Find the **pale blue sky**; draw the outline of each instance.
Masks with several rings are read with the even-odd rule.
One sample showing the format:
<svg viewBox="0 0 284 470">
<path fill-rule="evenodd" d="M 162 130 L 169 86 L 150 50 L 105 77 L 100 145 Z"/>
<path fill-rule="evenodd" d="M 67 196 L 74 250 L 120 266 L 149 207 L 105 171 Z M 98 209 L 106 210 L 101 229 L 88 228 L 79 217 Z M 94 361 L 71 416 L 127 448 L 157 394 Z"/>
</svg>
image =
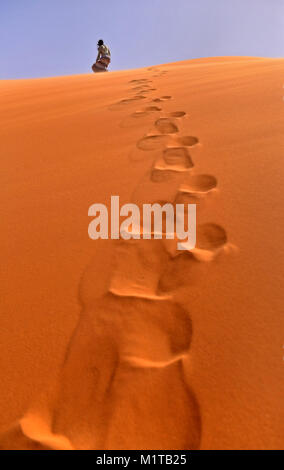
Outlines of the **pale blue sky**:
<svg viewBox="0 0 284 470">
<path fill-rule="evenodd" d="M 96 55 L 96 42 L 102 37 L 112 50 L 112 70 L 125 69 L 201 57 L 233 55 L 244 55 L 268 57 L 284 57 L 284 0 L 96 0 L 0 0 L 0 78 L 23 78 L 88 73 Z"/>
</svg>

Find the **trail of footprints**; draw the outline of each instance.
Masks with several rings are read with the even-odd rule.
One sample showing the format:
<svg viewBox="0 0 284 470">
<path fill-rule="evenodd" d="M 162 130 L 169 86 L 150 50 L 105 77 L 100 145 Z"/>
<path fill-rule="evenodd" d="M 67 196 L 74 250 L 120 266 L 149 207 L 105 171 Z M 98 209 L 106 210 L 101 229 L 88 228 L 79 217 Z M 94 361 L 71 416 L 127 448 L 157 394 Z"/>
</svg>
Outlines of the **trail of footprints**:
<svg viewBox="0 0 284 470">
<path fill-rule="evenodd" d="M 51 437 L 39 438 L 31 437 L 25 427 L 18 425 L 10 431 L 16 439 L 29 440 L 29 448 L 48 448 L 107 449 L 198 449 L 201 437 L 201 415 L 198 402 L 185 377 L 183 369 L 183 360 L 189 353 L 192 335 L 192 325 L 189 313 L 176 302 L 174 293 L 179 275 L 180 262 L 212 261 L 227 243 L 227 235 L 223 228 L 212 222 L 197 226 L 197 247 L 189 253 L 177 257 L 176 240 L 140 240 L 118 241 L 108 293 L 100 299 L 95 296 L 96 279 L 88 267 L 80 282 L 79 297 L 82 307 L 82 314 L 68 349 L 55 398 L 51 406 L 52 416 L 49 432 Z M 152 152 L 155 156 L 151 169 L 133 194 L 132 201 L 141 205 L 146 202 L 169 202 L 186 204 L 190 201 L 200 200 L 217 187 L 217 181 L 214 176 L 205 174 L 189 174 L 195 165 L 189 150 L 198 144 L 198 137 L 179 135 L 179 120 L 186 117 L 186 111 L 174 111 L 160 117 L 156 113 L 163 113 L 161 105 L 169 100 L 171 96 L 151 98 L 143 109 L 133 112 L 130 117 L 139 124 L 139 119 L 144 116 L 155 116 L 154 127 L 156 132 L 142 137 L 136 144 L 139 152 Z M 154 91 L 151 81 L 145 78 L 130 81 L 135 96 L 120 101 L 116 106 L 132 105 Z M 155 201 L 147 200 L 154 192 L 157 196 Z"/>
</svg>

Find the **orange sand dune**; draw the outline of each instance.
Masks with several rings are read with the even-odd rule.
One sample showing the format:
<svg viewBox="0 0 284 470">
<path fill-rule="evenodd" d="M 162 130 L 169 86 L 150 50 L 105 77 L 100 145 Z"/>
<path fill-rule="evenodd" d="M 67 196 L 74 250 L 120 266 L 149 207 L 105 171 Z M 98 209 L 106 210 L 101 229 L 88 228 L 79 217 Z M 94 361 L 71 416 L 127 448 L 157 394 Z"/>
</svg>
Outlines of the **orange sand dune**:
<svg viewBox="0 0 284 470">
<path fill-rule="evenodd" d="M 280 220 L 283 203 L 283 88 L 284 60 L 274 59 L 222 57 L 106 74 L 0 82 L 1 115 L 0 119 L 1 179 L 1 243 L 2 251 L 0 348 L 1 374 L 0 405 L 0 449 L 265 449 L 284 448 L 283 325 L 283 225 Z M 121 203 L 197 203 L 197 246 L 190 252 L 176 252 L 176 240 L 91 240 L 88 236 L 88 208 L 94 203 L 110 204 L 111 195 L 119 195 Z"/>
</svg>

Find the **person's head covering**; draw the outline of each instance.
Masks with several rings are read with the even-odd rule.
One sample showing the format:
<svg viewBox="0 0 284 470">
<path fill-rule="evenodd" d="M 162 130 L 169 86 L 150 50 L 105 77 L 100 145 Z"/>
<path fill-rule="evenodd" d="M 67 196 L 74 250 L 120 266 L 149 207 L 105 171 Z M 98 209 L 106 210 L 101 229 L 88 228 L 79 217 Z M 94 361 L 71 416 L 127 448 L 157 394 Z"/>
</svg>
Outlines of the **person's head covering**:
<svg viewBox="0 0 284 470">
<path fill-rule="evenodd" d="M 104 43 L 105 42 L 101 39 L 100 39 L 97 44 L 98 46 L 102 46 Z"/>
</svg>

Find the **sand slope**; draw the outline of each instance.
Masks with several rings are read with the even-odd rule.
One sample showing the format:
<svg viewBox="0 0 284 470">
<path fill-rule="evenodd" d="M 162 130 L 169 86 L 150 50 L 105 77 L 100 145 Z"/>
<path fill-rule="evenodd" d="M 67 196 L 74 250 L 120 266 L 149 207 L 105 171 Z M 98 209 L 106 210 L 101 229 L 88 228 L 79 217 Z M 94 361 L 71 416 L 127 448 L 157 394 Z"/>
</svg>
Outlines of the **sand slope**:
<svg viewBox="0 0 284 470">
<path fill-rule="evenodd" d="M 280 218 L 283 201 L 283 83 L 284 61 L 279 59 L 226 57 L 191 61 L 107 74 L 0 82 L 1 218 L 1 293 L 0 346 L 1 391 L 0 449 L 262 449 L 283 448 L 284 425 L 283 384 L 283 301 L 281 290 L 283 271 L 283 225 Z M 91 240 L 88 236 L 88 208 L 94 203 L 110 204 L 110 195 L 119 195 L 121 203 L 134 202 L 138 204 L 160 202 L 197 203 L 197 248 L 191 252 L 177 252 L 175 242 L 163 240 Z"/>
</svg>

